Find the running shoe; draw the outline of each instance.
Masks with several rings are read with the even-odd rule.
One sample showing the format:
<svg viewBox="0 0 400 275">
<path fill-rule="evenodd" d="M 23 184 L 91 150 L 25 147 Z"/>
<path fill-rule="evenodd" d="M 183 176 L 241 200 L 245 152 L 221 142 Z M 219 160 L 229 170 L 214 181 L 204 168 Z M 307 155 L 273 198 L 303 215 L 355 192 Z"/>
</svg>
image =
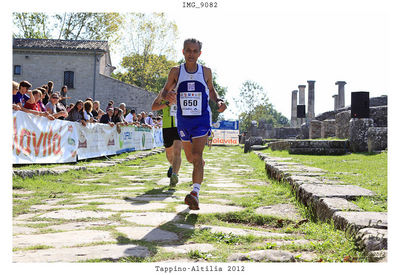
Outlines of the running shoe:
<svg viewBox="0 0 400 275">
<path fill-rule="evenodd" d="M 192 192 L 187 195 L 186 196 L 184 202 L 188 205 L 190 210 L 200 210 L 199 205 L 199 201 L 198 197 L 195 192 Z"/>
<path fill-rule="evenodd" d="M 172 174 L 172 166 L 170 166 L 167 173 L 167 177 L 169 177 L 170 178 Z"/>
<path fill-rule="evenodd" d="M 179 180 L 179 179 L 177 175 L 178 174 L 172 173 L 170 179 L 170 185 L 168 186 L 173 187 L 175 187 Z"/>
</svg>

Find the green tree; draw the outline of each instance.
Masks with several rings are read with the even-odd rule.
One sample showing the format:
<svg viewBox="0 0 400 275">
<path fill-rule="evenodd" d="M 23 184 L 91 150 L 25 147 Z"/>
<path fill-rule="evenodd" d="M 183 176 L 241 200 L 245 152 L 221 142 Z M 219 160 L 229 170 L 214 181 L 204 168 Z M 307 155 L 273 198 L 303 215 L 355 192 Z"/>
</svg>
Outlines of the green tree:
<svg viewBox="0 0 400 275">
<path fill-rule="evenodd" d="M 73 40 L 102 40 L 115 41 L 118 39 L 117 33 L 123 21 L 123 17 L 118 13 L 98 13 L 88 12 L 68 13 L 66 12 L 62 14 L 55 14 L 54 17 L 56 20 L 55 26 L 58 32 L 58 39 Z"/>
<path fill-rule="evenodd" d="M 52 14 L 42 13 L 13 13 L 14 29 L 14 37 L 23 38 L 50 39 L 81 40 L 107 40 L 110 42 L 114 42 L 118 40 L 118 31 L 122 22 L 122 16 L 117 13 L 74 13 L 69 13 Z"/>
<path fill-rule="evenodd" d="M 143 55 L 133 54 L 132 55 L 123 57 L 121 65 L 125 72 L 117 72 L 112 76 L 124 82 L 128 83 L 133 84 L 149 91 L 158 92 L 162 89 L 167 79 L 169 71 L 172 67 L 177 65 L 177 63 L 173 61 L 167 60 L 166 56 L 162 55 L 149 54 L 145 58 Z"/>
<path fill-rule="evenodd" d="M 139 13 L 128 13 L 123 15 L 124 23 L 120 31 L 123 35 L 121 33 L 120 47 L 119 49 L 124 55 L 121 62 L 121 70 L 112 75 L 118 79 L 125 82 L 136 85 L 144 89 L 157 93 L 161 90 L 167 79 L 169 71 L 172 67 L 178 64 L 174 61 L 175 51 L 175 43 L 178 35 L 177 26 L 173 21 L 169 21 L 164 13 L 153 13 L 149 14 Z"/>
<path fill-rule="evenodd" d="M 240 132 L 247 131 L 250 127 L 252 121 L 258 121 L 263 120 L 270 124 L 274 126 L 286 126 L 288 123 L 288 119 L 274 109 L 273 105 L 269 101 L 267 95 L 262 86 L 255 82 L 251 81 L 246 81 L 241 86 L 239 97 L 234 99 L 237 106 L 240 111 L 239 119 L 240 123 Z"/>
<path fill-rule="evenodd" d="M 178 37 L 178 27 L 174 21 L 170 21 L 164 13 L 152 13 L 148 14 L 140 13 L 127 13 L 123 15 L 123 26 L 120 31 L 121 39 L 121 49 L 124 55 L 128 56 L 133 54 L 142 55 L 146 63 L 147 57 L 152 54 L 159 55 L 164 55 L 171 60 L 175 58 L 175 44 Z"/>
<path fill-rule="evenodd" d="M 22 13 L 13 13 L 14 33 L 14 37 L 22 38 L 45 39 L 49 38 L 50 36 L 51 29 L 49 29 L 49 16 L 44 13 L 28 13 L 24 12 Z"/>
</svg>

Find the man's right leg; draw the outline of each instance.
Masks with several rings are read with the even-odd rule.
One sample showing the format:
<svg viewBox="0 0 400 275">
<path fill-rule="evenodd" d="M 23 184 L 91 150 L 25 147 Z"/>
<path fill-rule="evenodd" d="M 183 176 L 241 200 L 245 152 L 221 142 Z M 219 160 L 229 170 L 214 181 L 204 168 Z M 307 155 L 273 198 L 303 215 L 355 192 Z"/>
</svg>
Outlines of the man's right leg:
<svg viewBox="0 0 400 275">
<path fill-rule="evenodd" d="M 192 143 L 184 142 L 185 152 L 190 150 L 190 154 L 193 166 L 192 180 L 193 184 L 193 191 L 185 197 L 185 204 L 189 205 L 189 209 L 194 210 L 199 210 L 199 201 L 198 197 L 200 189 L 201 184 L 203 180 L 204 168 L 203 152 L 208 136 L 202 136 L 204 137 L 193 138 Z"/>
<path fill-rule="evenodd" d="M 190 142 L 182 142 L 182 144 L 185 154 L 186 158 L 188 162 L 193 164 L 193 160 L 192 147 L 192 143 Z M 204 167 L 205 163 L 204 158 L 202 161 Z"/>
</svg>

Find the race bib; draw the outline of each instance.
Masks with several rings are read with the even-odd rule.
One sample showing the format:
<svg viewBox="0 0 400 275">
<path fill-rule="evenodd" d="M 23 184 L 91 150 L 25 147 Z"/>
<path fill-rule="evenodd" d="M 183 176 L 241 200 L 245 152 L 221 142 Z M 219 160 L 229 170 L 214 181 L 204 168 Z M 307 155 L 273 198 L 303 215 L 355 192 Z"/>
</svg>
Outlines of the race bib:
<svg viewBox="0 0 400 275">
<path fill-rule="evenodd" d="M 202 101 L 202 93 L 200 92 L 185 92 L 180 94 L 180 104 L 183 116 L 199 116 L 203 113 L 201 111 Z"/>
<path fill-rule="evenodd" d="M 176 117 L 177 113 L 177 105 L 175 104 L 171 105 L 170 106 L 170 116 Z"/>
</svg>

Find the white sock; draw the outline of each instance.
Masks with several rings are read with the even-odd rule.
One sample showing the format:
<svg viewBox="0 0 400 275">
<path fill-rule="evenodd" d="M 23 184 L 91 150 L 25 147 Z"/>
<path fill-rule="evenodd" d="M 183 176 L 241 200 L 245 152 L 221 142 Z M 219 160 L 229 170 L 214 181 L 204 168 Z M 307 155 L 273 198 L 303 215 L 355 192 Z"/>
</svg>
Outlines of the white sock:
<svg viewBox="0 0 400 275">
<path fill-rule="evenodd" d="M 193 185 L 193 191 L 191 192 L 195 192 L 197 196 L 199 196 L 199 192 L 200 190 L 201 184 L 195 183 Z"/>
</svg>

